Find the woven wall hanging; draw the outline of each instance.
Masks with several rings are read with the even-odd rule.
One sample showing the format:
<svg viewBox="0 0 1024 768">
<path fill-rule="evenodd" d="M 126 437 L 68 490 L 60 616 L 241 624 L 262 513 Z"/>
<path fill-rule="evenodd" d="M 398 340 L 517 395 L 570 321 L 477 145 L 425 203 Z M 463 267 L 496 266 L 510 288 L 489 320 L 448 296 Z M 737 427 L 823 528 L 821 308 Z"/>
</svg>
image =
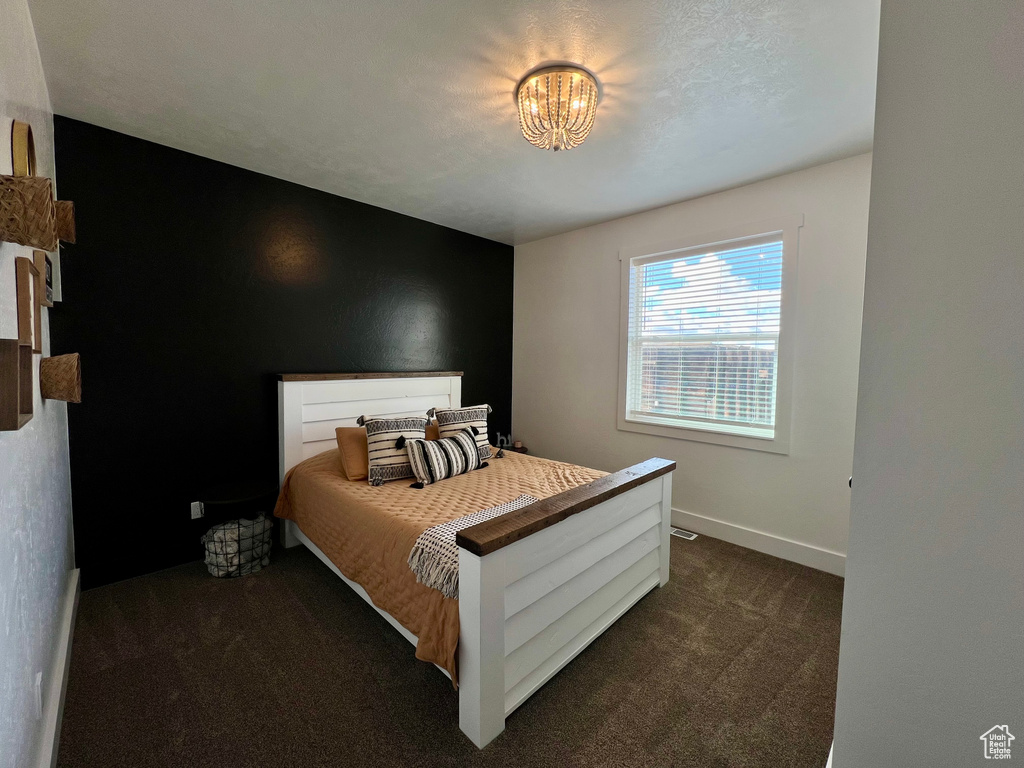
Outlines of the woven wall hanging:
<svg viewBox="0 0 1024 768">
<path fill-rule="evenodd" d="M 50 251 L 56 250 L 58 246 L 56 223 L 56 208 L 54 200 L 52 180 L 39 177 L 17 177 L 0 175 L 0 240 Z"/>
<path fill-rule="evenodd" d="M 76 241 L 75 214 L 74 203 L 70 201 L 56 200 L 55 205 L 56 231 L 58 239 L 65 242 L 74 244 Z"/>
<path fill-rule="evenodd" d="M 79 354 L 75 353 L 46 358 L 41 358 L 40 363 L 40 386 L 42 398 L 77 403 L 81 403 L 81 370 Z"/>
</svg>

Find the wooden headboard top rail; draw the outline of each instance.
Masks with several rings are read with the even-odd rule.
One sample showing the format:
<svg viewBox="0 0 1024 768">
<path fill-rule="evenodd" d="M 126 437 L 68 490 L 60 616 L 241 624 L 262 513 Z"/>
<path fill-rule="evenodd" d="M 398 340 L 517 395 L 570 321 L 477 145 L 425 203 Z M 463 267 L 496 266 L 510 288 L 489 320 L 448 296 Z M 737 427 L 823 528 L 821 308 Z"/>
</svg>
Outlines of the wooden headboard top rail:
<svg viewBox="0 0 1024 768">
<path fill-rule="evenodd" d="M 676 469 L 676 463 L 662 458 L 654 458 L 618 471 L 584 485 L 576 487 L 517 510 L 467 528 L 457 534 L 457 545 L 476 555 L 484 556 L 632 489 Z"/>
<path fill-rule="evenodd" d="M 290 382 L 330 381 L 341 380 L 376 379 L 407 378 L 443 377 L 462 376 L 463 371 L 427 371 L 425 372 L 377 372 L 355 373 L 315 373 L 293 374 L 278 374 L 280 381 Z"/>
</svg>

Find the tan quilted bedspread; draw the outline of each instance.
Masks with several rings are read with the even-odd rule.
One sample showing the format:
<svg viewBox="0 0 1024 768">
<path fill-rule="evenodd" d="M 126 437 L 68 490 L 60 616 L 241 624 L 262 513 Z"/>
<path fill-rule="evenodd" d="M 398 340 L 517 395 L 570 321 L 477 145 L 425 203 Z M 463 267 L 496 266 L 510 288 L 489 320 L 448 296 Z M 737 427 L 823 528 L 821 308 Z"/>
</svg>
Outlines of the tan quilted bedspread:
<svg viewBox="0 0 1024 768">
<path fill-rule="evenodd" d="M 459 635 L 458 602 L 417 582 L 406 561 L 418 536 L 429 527 L 512 500 L 524 493 L 542 499 L 596 479 L 608 473 L 507 451 L 504 458 L 490 458 L 488 467 L 417 489 L 410 488 L 411 479 L 374 487 L 364 481 L 349 481 L 341 471 L 339 454 L 335 448 L 296 465 L 286 476 L 274 515 L 295 521 L 304 534 L 322 550 L 346 577 L 362 585 L 374 602 L 419 638 L 415 657 L 437 664 L 448 671 L 456 683 L 456 651 Z"/>
</svg>

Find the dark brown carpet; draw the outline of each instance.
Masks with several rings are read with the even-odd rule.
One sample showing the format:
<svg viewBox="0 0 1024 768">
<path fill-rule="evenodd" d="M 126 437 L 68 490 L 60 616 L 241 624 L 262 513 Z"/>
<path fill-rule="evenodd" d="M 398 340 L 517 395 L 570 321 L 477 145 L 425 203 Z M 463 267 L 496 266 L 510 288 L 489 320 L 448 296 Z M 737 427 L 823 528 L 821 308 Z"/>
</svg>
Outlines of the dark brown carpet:
<svg viewBox="0 0 1024 768">
<path fill-rule="evenodd" d="M 237 580 L 214 580 L 199 562 L 89 591 L 81 595 L 58 765 L 73 766 L 402 766 L 756 766 L 822 768 L 832 735 L 842 589 L 841 579 L 702 536 L 692 543 L 672 538 L 672 581 L 652 592 L 508 719 L 505 732 L 481 753 L 458 730 L 457 695 L 438 670 L 414 659 L 412 647 L 304 548 L 277 552 L 269 569 Z"/>
</svg>

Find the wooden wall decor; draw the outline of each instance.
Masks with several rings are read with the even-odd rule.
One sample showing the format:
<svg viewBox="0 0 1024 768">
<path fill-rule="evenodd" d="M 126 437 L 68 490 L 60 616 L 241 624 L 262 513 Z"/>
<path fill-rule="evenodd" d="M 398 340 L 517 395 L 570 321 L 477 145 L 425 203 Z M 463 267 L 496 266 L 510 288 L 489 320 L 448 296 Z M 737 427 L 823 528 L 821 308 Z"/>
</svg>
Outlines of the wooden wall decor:
<svg viewBox="0 0 1024 768">
<path fill-rule="evenodd" d="M 36 160 L 34 143 L 31 126 L 27 123 L 15 120 L 12 122 L 11 139 L 13 177 L 35 176 L 36 170 Z"/>
<path fill-rule="evenodd" d="M 53 192 L 53 185 L 50 179 L 34 177 L 20 177 L 0 175 L 0 240 L 50 251 L 56 250 L 58 246 L 56 223 L 56 209 Z"/>
<path fill-rule="evenodd" d="M 41 393 L 43 398 L 75 403 L 81 403 L 81 367 L 79 354 L 75 353 L 46 358 L 42 358 L 40 362 L 40 381 Z"/>
<path fill-rule="evenodd" d="M 21 345 L 18 339 L 0 339 L 0 431 L 17 431 L 33 417 L 32 367 L 32 353 L 31 348 Z"/>
<path fill-rule="evenodd" d="M 48 307 L 52 307 L 54 303 L 53 296 L 53 265 L 49 255 L 45 251 L 37 250 L 33 250 L 33 262 L 35 267 L 38 272 L 37 285 L 37 294 L 39 298 L 41 306 Z"/>
<path fill-rule="evenodd" d="M 37 289 L 39 273 L 32 261 L 26 257 L 17 257 L 15 261 L 16 277 L 18 333 L 19 343 L 30 348 L 33 352 L 42 353 L 42 345 L 40 297 Z"/>
<path fill-rule="evenodd" d="M 58 239 L 62 241 L 74 244 L 76 240 L 75 215 L 74 204 L 72 201 L 56 200 L 55 205 L 56 231 Z"/>
</svg>

